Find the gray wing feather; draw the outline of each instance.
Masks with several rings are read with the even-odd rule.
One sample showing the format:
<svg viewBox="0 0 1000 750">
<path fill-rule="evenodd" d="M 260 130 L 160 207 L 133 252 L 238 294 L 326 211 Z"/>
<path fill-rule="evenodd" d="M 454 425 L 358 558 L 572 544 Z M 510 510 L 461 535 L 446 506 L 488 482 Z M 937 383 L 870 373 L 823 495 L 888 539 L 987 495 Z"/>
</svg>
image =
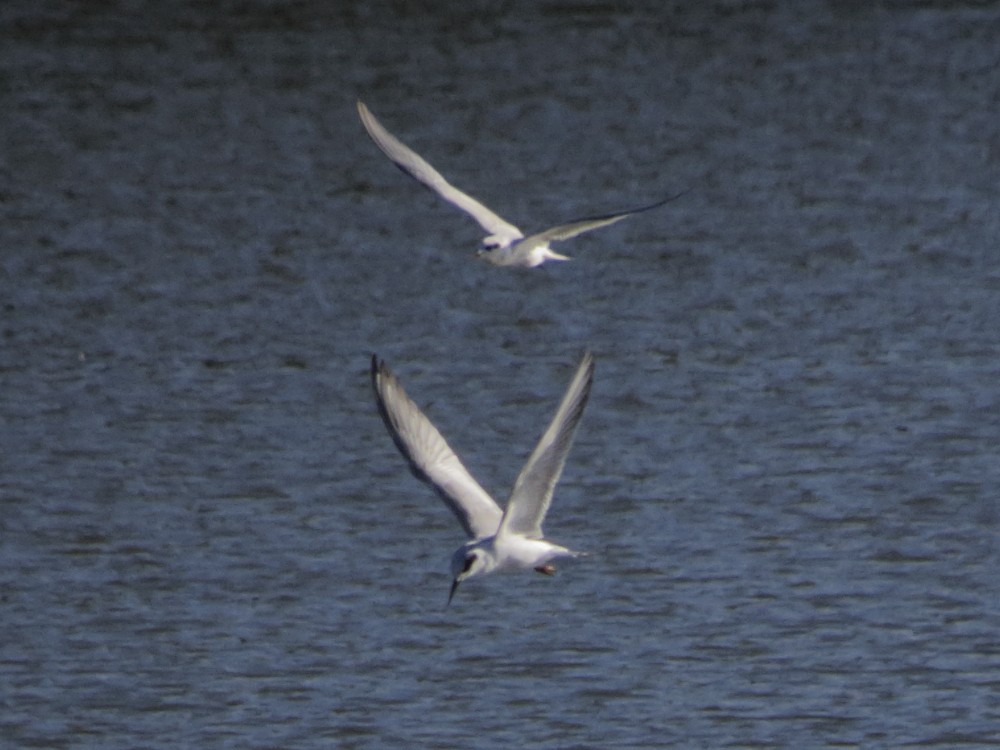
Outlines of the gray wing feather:
<svg viewBox="0 0 1000 750">
<path fill-rule="evenodd" d="M 630 212 L 607 217 L 594 219 L 583 219 L 554 227 L 529 237 L 529 241 L 547 242 L 567 240 L 589 231 L 615 223 L 631 215 Z"/>
<path fill-rule="evenodd" d="M 554 488 L 561 474 L 581 417 L 589 397 L 594 371 L 594 360 L 591 352 L 585 352 L 571 382 L 548 428 L 542 436 L 518 477 L 507 506 L 498 534 L 513 533 L 535 538 L 543 538 L 541 526 L 552 500 Z"/>
<path fill-rule="evenodd" d="M 449 202 L 471 215 L 482 228 L 496 237 L 505 239 L 509 242 L 522 238 L 523 234 L 517 227 L 502 218 L 473 198 L 454 187 L 435 169 L 425 160 L 387 131 L 369 110 L 363 102 L 357 101 L 357 107 L 361 120 L 369 135 L 379 148 L 401 169 Z"/>
<path fill-rule="evenodd" d="M 407 460 L 414 475 L 432 487 L 456 516 L 471 539 L 478 539 L 496 534 L 502 515 L 500 508 L 485 490 L 474 479 L 435 427 L 407 395 L 399 382 L 386 365 L 373 355 L 371 367 L 372 382 L 380 414 L 397 447 Z"/>
<path fill-rule="evenodd" d="M 689 192 L 686 190 L 682 192 L 652 204 L 624 211 L 606 215 L 579 219 L 568 223 L 559 225 L 530 236 L 526 242 L 543 242 L 560 241 L 572 238 L 584 233 L 615 223 L 632 215 L 655 209 Z"/>
</svg>

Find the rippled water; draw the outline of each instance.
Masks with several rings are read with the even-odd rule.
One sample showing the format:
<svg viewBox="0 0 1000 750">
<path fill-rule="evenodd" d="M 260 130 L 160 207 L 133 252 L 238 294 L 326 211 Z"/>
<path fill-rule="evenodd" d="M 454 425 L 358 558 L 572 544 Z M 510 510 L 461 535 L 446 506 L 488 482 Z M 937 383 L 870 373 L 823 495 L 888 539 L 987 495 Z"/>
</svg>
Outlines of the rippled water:
<svg viewBox="0 0 1000 750">
<path fill-rule="evenodd" d="M 445 14 L 408 5 L 236 4 L 211 16 L 204 7 L 41 3 L 4 5 L 0 254 L 0 732 L 13 747 L 970 747 L 1000 743 L 1000 599 L 997 506 L 1000 134 L 999 15 L 990 4 L 723 3 L 617 10 L 606 4 L 464 5 Z M 386 358 L 488 489 L 502 500 L 586 346 L 599 357 L 594 393 L 546 528 L 552 539 L 594 554 L 563 566 L 557 576 L 500 576 L 467 584 L 447 610 L 447 561 L 462 534 L 440 502 L 408 474 L 375 413 L 366 372 L 373 350 Z M 642 203 L 690 187 L 678 202 L 560 246 L 576 260 L 533 272 L 502 272 L 472 259 L 479 228 L 396 172 L 366 138 L 353 110 L 356 96 L 459 185 L 527 228 Z"/>
</svg>

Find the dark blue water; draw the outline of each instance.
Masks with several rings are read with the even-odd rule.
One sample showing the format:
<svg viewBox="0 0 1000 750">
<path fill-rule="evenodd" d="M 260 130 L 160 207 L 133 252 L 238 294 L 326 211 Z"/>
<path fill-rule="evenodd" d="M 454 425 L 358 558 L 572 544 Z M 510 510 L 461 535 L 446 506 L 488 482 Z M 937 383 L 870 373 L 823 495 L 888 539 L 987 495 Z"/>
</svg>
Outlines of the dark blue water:
<svg viewBox="0 0 1000 750">
<path fill-rule="evenodd" d="M 606 4 L 435 7 L 257 3 L 202 5 L 11 3 L 0 9 L 3 131 L 0 159 L 0 732 L 4 746 L 57 748 L 710 747 L 991 747 L 1000 742 L 999 338 L 1000 14 L 990 5 L 815 3 L 613 8 Z M 581 350 L 590 347 L 599 358 L 594 392 L 545 530 L 554 541 L 593 553 L 547 576 L 498 576 L 467 584 L 447 610 L 448 560 L 462 533 L 438 499 L 409 475 L 376 415 L 366 371 L 372 351 L 385 357 L 481 481 L 501 502 L 566 385 Z M 677 202 L 559 246 L 576 260 L 531 272 L 505 272 L 474 261 L 480 228 L 396 172 L 366 137 L 353 109 L 357 96 L 458 185 L 526 229 L 643 203 L 691 187 Z"/>
</svg>

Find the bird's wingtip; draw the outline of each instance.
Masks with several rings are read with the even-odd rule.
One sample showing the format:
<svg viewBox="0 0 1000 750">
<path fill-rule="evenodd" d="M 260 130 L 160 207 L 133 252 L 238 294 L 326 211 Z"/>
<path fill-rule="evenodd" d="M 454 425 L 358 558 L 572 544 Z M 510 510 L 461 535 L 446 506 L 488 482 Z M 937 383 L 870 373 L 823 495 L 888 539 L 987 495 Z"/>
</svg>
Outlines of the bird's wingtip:
<svg viewBox="0 0 1000 750">
<path fill-rule="evenodd" d="M 379 380 L 389 375 L 389 371 L 385 361 L 379 358 L 377 354 L 373 352 L 371 356 L 370 374 L 373 383 L 377 388 Z"/>
</svg>

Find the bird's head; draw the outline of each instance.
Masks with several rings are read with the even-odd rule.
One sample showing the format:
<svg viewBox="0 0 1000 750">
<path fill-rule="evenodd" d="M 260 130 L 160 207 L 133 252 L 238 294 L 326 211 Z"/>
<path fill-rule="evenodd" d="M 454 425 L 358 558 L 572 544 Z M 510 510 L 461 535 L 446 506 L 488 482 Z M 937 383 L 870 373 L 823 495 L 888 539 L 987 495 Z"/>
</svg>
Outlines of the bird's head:
<svg viewBox="0 0 1000 750">
<path fill-rule="evenodd" d="M 453 580 L 449 594 L 448 603 L 450 603 L 460 583 L 485 571 L 485 564 L 483 555 L 477 550 L 464 547 L 455 552 L 451 562 L 451 569 Z"/>
</svg>

